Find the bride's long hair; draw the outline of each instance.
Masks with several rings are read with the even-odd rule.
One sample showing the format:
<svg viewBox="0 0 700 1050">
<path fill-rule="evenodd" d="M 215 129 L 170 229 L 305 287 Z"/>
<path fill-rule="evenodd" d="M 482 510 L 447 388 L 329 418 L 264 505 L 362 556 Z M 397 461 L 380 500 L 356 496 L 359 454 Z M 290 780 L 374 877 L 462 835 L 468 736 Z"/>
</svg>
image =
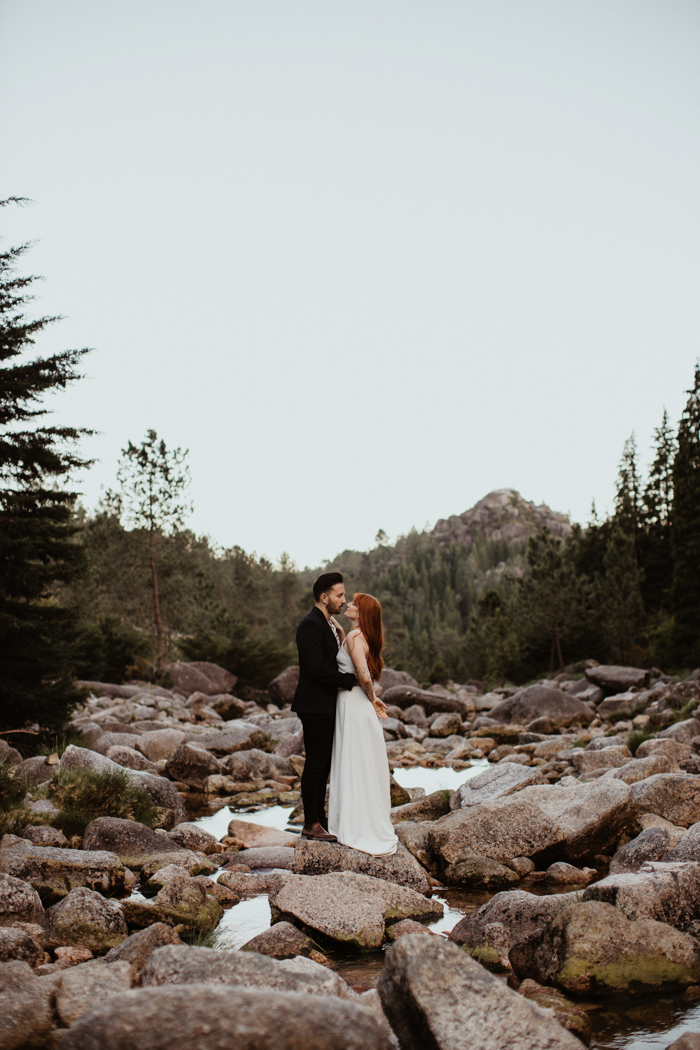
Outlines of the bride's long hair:
<svg viewBox="0 0 700 1050">
<path fill-rule="evenodd" d="M 359 614 L 358 626 L 368 645 L 368 652 L 367 663 L 373 682 L 379 682 L 384 664 L 382 653 L 385 643 L 380 602 L 371 595 L 359 592 L 353 595 L 353 602 L 357 606 Z"/>
</svg>

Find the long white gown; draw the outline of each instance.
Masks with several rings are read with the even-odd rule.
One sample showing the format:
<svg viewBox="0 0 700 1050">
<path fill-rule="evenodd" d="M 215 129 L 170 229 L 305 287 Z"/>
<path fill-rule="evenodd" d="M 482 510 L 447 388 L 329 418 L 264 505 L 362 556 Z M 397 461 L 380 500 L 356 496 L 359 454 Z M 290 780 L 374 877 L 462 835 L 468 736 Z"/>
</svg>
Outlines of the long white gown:
<svg viewBox="0 0 700 1050">
<path fill-rule="evenodd" d="M 350 690 L 339 690 L 338 695 L 330 780 L 328 829 L 343 844 L 372 855 L 383 856 L 395 853 L 398 842 L 390 818 L 390 774 L 381 723 L 363 689 L 359 685 Z M 337 658 L 340 671 L 353 673 L 355 669 L 351 657 L 341 645 Z"/>
</svg>

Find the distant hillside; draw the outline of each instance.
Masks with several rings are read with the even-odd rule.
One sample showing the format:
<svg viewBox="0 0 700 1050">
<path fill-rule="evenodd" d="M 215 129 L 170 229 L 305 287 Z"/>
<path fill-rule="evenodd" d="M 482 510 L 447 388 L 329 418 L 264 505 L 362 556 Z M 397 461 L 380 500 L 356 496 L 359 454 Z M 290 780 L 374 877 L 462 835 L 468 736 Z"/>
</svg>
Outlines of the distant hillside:
<svg viewBox="0 0 700 1050">
<path fill-rule="evenodd" d="M 364 591 L 374 594 L 382 603 L 387 634 L 387 662 L 394 667 L 404 669 L 426 682 L 439 663 L 447 667 L 454 679 L 463 679 L 468 666 L 465 635 L 479 595 L 489 587 L 500 583 L 505 572 L 522 576 L 526 540 L 544 526 L 563 539 L 572 532 L 568 516 L 524 500 L 516 490 L 506 489 L 490 493 L 465 513 L 440 520 L 431 531 L 407 533 L 394 544 L 380 544 L 368 552 L 346 550 L 327 563 L 322 569 L 337 569 L 345 575 L 347 592 Z M 307 587 L 321 569 L 306 571 L 302 576 Z"/>
<path fill-rule="evenodd" d="M 565 539 L 572 531 L 568 516 L 551 510 L 546 504 L 537 505 L 525 500 L 515 489 L 502 489 L 490 493 L 478 502 L 474 507 L 460 515 L 456 515 L 438 521 L 431 534 L 441 546 L 447 543 L 464 543 L 471 546 L 479 534 L 487 539 L 499 540 L 503 539 L 514 545 L 523 545 L 529 537 L 545 525 L 555 535 Z"/>
</svg>

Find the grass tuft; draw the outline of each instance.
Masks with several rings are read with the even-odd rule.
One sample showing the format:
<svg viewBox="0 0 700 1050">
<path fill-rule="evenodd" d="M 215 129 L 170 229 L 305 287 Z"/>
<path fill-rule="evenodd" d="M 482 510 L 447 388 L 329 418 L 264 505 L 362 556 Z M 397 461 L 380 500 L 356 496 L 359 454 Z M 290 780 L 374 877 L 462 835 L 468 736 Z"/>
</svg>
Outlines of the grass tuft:
<svg viewBox="0 0 700 1050">
<path fill-rule="evenodd" d="M 89 823 L 101 816 L 109 816 L 133 820 L 152 828 L 158 824 L 159 812 L 148 793 L 133 784 L 126 770 L 96 772 L 85 769 L 77 769 L 59 772 L 49 786 L 49 793 L 52 800 L 62 811 L 52 822 L 68 836 L 82 834 Z"/>
<path fill-rule="evenodd" d="M 627 739 L 627 745 L 633 756 L 635 756 L 638 748 L 645 740 L 651 739 L 656 736 L 656 732 L 652 729 L 643 728 L 629 732 Z"/>
</svg>

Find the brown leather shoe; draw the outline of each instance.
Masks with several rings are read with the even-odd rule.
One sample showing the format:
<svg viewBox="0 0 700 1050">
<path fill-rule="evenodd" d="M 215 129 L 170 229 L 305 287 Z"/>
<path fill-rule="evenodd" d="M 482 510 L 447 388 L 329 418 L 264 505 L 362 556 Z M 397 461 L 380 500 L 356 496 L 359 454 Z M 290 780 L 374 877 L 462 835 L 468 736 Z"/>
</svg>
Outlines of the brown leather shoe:
<svg viewBox="0 0 700 1050">
<path fill-rule="evenodd" d="M 301 838 L 303 839 L 319 841 L 333 843 L 337 842 L 337 838 L 325 830 L 319 822 L 317 822 L 307 829 L 306 825 L 301 832 Z"/>
</svg>

